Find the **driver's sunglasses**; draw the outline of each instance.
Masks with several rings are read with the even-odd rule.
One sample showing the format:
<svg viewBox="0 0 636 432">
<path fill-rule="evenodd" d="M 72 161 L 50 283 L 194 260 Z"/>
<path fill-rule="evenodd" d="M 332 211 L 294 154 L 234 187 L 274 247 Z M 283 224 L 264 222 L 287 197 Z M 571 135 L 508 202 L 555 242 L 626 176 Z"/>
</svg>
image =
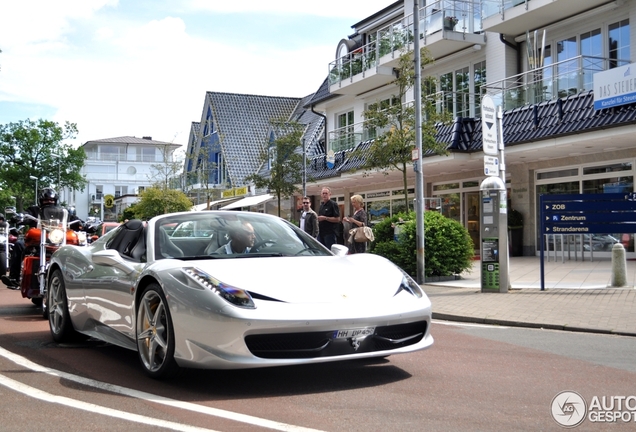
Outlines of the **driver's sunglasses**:
<svg viewBox="0 0 636 432">
<path fill-rule="evenodd" d="M 307 202 L 303 202 L 302 204 L 304 205 L 309 204 L 311 203 Z"/>
</svg>

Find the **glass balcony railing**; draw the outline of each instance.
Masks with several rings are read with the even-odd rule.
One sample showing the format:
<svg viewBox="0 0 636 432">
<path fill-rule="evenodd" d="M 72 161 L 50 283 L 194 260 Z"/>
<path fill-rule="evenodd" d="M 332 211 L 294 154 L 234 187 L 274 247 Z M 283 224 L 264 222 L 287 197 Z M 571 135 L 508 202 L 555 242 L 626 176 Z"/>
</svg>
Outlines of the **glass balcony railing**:
<svg viewBox="0 0 636 432">
<path fill-rule="evenodd" d="M 392 53 L 393 57 L 399 57 L 399 51 L 413 42 L 413 13 L 393 22 L 368 35 L 369 43 L 329 63 L 329 85 L 337 84 L 380 65 L 379 59 Z M 479 1 L 454 0 L 441 0 L 428 4 L 420 10 L 420 38 L 425 40 L 427 36 L 443 30 L 463 33 L 467 32 L 478 33 L 482 32 L 481 21 L 481 10 Z"/>
<path fill-rule="evenodd" d="M 359 143 L 365 141 L 375 138 L 380 131 L 373 129 L 367 128 L 364 126 L 364 122 L 360 122 L 333 130 L 328 133 L 329 148 L 335 152 L 352 149 Z"/>
<path fill-rule="evenodd" d="M 493 98 L 496 104 L 501 105 L 503 110 L 508 110 L 527 105 L 534 104 L 578 94 L 585 91 L 593 90 L 593 74 L 599 72 L 630 63 L 631 61 L 590 56 L 578 56 L 538 68 L 494 82 L 488 83 L 484 86 L 485 92 Z"/>
<path fill-rule="evenodd" d="M 505 11 L 522 4 L 528 3 L 532 0 L 482 0 L 482 12 L 484 19 L 494 15 L 498 15 L 499 14 L 503 15 Z"/>
</svg>

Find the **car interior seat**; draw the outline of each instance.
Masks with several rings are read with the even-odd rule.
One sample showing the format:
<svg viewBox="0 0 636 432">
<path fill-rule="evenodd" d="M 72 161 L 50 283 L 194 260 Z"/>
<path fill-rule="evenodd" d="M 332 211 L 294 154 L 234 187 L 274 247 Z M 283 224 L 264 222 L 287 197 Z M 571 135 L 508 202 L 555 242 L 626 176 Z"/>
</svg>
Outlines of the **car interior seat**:
<svg viewBox="0 0 636 432">
<path fill-rule="evenodd" d="M 120 230 L 113 239 L 109 244 L 107 248 L 117 250 L 121 256 L 140 262 L 145 255 L 145 248 L 146 250 L 144 235 L 144 225 L 142 221 L 137 219 L 133 219 L 128 221 L 121 226 Z"/>
<path fill-rule="evenodd" d="M 214 253 L 222 246 L 228 243 L 230 239 L 227 231 L 218 229 L 210 236 L 210 241 L 204 251 L 204 255 L 210 255 Z"/>
<path fill-rule="evenodd" d="M 183 257 L 184 255 L 183 251 L 177 246 L 173 243 L 167 233 L 163 227 L 159 227 L 158 255 L 164 258 L 168 258 Z"/>
</svg>

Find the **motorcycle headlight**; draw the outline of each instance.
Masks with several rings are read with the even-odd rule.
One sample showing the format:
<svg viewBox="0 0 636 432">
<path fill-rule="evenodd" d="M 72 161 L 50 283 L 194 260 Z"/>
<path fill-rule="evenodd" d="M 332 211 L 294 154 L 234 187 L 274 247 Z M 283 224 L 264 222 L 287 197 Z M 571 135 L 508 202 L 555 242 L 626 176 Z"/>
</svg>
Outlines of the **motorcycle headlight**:
<svg viewBox="0 0 636 432">
<path fill-rule="evenodd" d="M 214 278 L 205 272 L 195 267 L 185 267 L 182 270 L 186 275 L 195 281 L 200 285 L 222 298 L 233 305 L 244 308 L 255 309 L 256 307 L 250 295 L 247 291 L 227 285 Z"/>
<path fill-rule="evenodd" d="M 64 232 L 59 229 L 55 229 L 49 232 L 49 241 L 55 244 L 61 244 L 64 238 Z"/>
<path fill-rule="evenodd" d="M 79 245 L 84 246 L 82 245 L 86 245 L 87 241 L 87 237 L 86 232 L 80 231 L 76 233 L 77 235 Z"/>
</svg>

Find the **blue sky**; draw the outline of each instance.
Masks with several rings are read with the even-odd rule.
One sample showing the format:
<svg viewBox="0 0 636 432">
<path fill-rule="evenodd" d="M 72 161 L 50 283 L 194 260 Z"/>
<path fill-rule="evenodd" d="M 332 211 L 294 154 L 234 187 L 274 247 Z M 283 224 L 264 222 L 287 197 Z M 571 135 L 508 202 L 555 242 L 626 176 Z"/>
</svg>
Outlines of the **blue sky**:
<svg viewBox="0 0 636 432">
<path fill-rule="evenodd" d="M 329 62 L 333 60 L 338 42 L 352 33 L 351 25 L 392 4 L 392 0 L 324 0 L 316 2 L 304 0 L 54 0 L 2 1 L 0 12 L 0 124 L 42 118 L 63 124 L 67 121 L 78 124 L 79 136 L 72 142 L 78 146 L 89 140 L 126 136 L 151 136 L 156 140 L 186 144 L 191 122 L 200 120 L 206 90 L 276 96 L 302 97 L 315 92 L 326 76 Z"/>
</svg>

